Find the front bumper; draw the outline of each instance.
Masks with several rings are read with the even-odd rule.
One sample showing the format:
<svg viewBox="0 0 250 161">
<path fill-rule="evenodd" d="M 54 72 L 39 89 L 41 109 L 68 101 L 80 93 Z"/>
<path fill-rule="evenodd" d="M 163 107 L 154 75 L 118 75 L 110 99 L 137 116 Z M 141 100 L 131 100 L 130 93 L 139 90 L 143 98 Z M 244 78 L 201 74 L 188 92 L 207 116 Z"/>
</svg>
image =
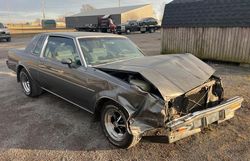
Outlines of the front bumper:
<svg viewBox="0 0 250 161">
<path fill-rule="evenodd" d="M 0 34 L 0 39 L 4 39 L 12 37 L 9 35 L 11 34 Z"/>
<path fill-rule="evenodd" d="M 168 138 L 168 142 L 171 143 L 199 132 L 200 132 L 202 128 L 206 127 L 210 124 L 215 123 L 220 123 L 226 120 L 233 118 L 235 114 L 235 111 L 241 107 L 241 103 L 243 102 L 243 98 L 241 97 L 235 97 L 233 98 L 223 102 L 220 104 L 214 107 L 200 111 L 195 112 L 171 121 L 166 123 L 166 129 L 169 129 L 167 136 Z"/>
</svg>

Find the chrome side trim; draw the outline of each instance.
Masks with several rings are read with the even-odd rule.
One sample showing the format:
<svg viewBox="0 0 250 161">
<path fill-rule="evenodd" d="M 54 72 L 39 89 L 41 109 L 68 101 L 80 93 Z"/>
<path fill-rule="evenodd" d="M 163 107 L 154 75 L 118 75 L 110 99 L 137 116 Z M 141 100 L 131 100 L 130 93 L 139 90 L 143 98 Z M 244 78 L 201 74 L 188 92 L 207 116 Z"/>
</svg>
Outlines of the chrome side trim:
<svg viewBox="0 0 250 161">
<path fill-rule="evenodd" d="M 91 111 L 86 108 L 83 107 L 65 98 L 49 90 L 42 87 L 41 86 L 42 89 L 60 98 L 78 107 L 92 114 L 93 114 L 95 113 Z"/>
</svg>

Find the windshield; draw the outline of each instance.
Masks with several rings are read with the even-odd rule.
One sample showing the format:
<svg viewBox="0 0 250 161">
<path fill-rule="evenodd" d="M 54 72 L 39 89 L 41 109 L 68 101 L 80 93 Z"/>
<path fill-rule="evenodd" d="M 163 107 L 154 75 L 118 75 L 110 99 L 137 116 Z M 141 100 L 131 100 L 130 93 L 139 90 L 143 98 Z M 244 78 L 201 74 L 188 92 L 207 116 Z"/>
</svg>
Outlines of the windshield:
<svg viewBox="0 0 250 161">
<path fill-rule="evenodd" d="M 85 58 L 87 65 L 97 65 L 101 64 L 110 63 L 116 61 L 131 59 L 144 56 L 141 51 L 137 48 L 135 44 L 134 44 L 129 40 L 125 38 L 81 38 L 83 39 L 79 39 L 80 46 L 83 54 Z"/>
<path fill-rule="evenodd" d="M 1 22 L 0 24 L 0 28 L 4 28 L 4 26 Z"/>
</svg>

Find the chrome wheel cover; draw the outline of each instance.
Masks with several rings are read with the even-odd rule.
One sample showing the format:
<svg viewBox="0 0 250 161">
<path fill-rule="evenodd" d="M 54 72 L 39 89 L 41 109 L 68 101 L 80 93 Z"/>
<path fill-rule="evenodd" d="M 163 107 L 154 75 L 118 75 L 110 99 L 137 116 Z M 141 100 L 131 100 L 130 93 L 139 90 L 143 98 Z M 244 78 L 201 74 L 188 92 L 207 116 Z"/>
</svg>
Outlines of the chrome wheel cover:
<svg viewBox="0 0 250 161">
<path fill-rule="evenodd" d="M 126 122 L 126 118 L 124 114 L 120 111 L 115 109 L 116 108 L 111 108 L 107 110 L 104 116 L 104 122 L 106 130 L 111 138 L 116 141 L 121 141 L 125 138 L 127 133 Z"/>
<path fill-rule="evenodd" d="M 26 73 L 21 73 L 20 80 L 23 88 L 25 92 L 25 93 L 30 94 L 31 91 L 29 78 L 28 77 Z"/>
</svg>

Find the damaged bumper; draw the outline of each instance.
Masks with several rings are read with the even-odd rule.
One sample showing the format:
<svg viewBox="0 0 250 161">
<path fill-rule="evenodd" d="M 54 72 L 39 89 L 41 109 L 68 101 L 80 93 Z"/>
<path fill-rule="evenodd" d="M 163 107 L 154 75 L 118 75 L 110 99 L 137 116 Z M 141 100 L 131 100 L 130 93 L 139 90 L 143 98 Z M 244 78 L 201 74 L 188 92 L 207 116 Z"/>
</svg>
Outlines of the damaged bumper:
<svg viewBox="0 0 250 161">
<path fill-rule="evenodd" d="M 167 133 L 169 143 L 171 143 L 199 132 L 202 130 L 200 129 L 206 127 L 210 124 L 215 123 L 220 123 L 226 120 L 233 118 L 235 114 L 235 111 L 241 107 L 241 102 L 242 104 L 243 98 L 241 97 L 235 97 L 233 98 L 223 102 L 220 104 L 214 107 L 200 111 L 195 112 L 171 121 L 167 123 L 165 128 L 168 129 L 168 135 Z"/>
</svg>

